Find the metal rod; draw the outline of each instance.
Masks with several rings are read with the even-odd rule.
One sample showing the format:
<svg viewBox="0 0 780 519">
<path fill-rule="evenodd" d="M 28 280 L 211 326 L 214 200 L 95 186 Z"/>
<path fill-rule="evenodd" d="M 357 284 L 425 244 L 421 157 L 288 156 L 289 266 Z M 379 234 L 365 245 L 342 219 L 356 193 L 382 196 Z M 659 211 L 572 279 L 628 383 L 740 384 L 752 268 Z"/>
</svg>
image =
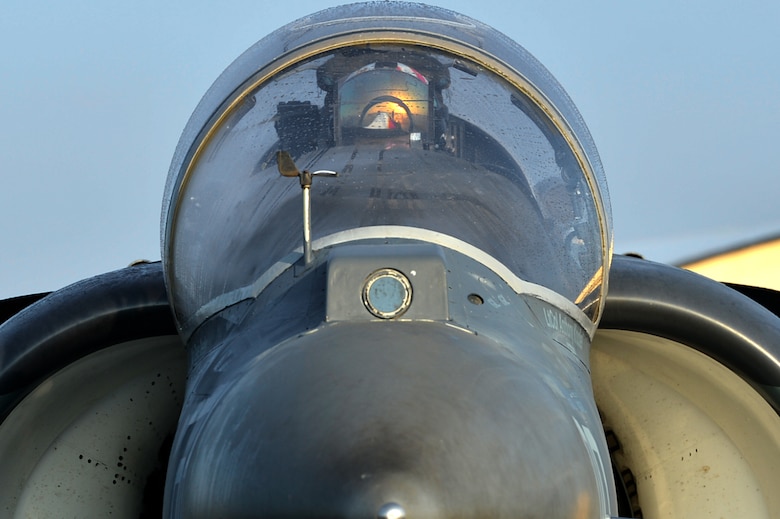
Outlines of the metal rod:
<svg viewBox="0 0 780 519">
<path fill-rule="evenodd" d="M 320 170 L 312 173 L 307 170 L 300 172 L 295 165 L 293 160 L 289 153 L 280 149 L 277 153 L 277 166 L 280 174 L 285 177 L 298 177 L 302 188 L 303 214 L 303 243 L 304 265 L 309 266 L 313 260 L 313 255 L 311 239 L 311 210 L 310 189 L 314 176 L 338 176 L 338 172 L 327 170 Z"/>
<path fill-rule="evenodd" d="M 305 266 L 308 266 L 312 261 L 313 257 L 311 239 L 311 212 L 310 189 L 310 185 L 303 185 L 302 193 L 303 203 L 303 239 L 304 261 Z"/>
</svg>

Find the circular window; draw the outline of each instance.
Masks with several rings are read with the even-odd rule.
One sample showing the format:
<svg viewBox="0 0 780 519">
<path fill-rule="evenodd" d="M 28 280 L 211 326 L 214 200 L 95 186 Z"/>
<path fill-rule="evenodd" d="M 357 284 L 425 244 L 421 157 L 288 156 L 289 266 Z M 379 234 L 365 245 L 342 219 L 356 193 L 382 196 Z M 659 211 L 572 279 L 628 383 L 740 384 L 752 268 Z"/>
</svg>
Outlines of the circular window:
<svg viewBox="0 0 780 519">
<path fill-rule="evenodd" d="M 384 319 L 391 319 L 404 313 L 410 307 L 412 296 L 412 287 L 407 277 L 402 273 L 394 269 L 387 268 L 374 271 L 364 283 L 362 296 L 365 306 L 374 316 Z"/>
</svg>

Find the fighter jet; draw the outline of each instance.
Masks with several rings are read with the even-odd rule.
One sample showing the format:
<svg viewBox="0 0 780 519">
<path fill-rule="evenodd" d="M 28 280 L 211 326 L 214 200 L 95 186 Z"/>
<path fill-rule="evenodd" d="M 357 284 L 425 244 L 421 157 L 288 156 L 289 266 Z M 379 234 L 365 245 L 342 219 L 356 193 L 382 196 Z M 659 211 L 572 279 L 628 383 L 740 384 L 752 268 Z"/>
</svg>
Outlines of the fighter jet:
<svg viewBox="0 0 780 519">
<path fill-rule="evenodd" d="M 613 254 L 610 205 L 603 167 L 587 127 L 562 87 L 530 53 L 487 25 L 448 10 L 416 4 L 378 1 L 329 9 L 295 21 L 259 41 L 226 69 L 199 103 L 184 131 L 170 166 L 162 212 L 162 263 L 142 264 L 89 279 L 47 295 L 3 302 L 7 320 L 0 328 L 0 511 L 7 517 L 209 517 L 453 518 L 778 517 L 780 442 L 780 320 L 763 306 L 726 286 L 678 268 Z"/>
</svg>

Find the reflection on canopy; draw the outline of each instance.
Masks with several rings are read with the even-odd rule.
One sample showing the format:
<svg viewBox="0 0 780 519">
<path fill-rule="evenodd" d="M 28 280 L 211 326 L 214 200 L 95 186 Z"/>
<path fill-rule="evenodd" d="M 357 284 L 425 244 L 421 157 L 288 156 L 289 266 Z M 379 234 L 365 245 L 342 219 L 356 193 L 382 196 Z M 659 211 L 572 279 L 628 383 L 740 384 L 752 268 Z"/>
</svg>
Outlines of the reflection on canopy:
<svg viewBox="0 0 780 519">
<path fill-rule="evenodd" d="M 393 225 L 420 228 L 442 233 L 470 244 L 496 259 L 520 278 L 559 293 L 595 319 L 603 284 L 604 240 L 594 193 L 570 145 L 538 104 L 510 82 L 475 63 L 447 53 L 418 46 L 385 44 L 333 51 L 295 64 L 254 88 L 225 118 L 203 145 L 181 195 L 174 232 L 174 272 L 181 286 L 199 288 L 176 292 L 177 310 L 191 314 L 214 298 L 252 283 L 275 263 L 300 246 L 300 206 L 298 186 L 277 175 L 274 155 L 279 149 L 291 153 L 300 169 L 339 171 L 339 177 L 317 180 L 313 187 L 313 240 L 349 229 Z"/>
<path fill-rule="evenodd" d="M 345 133 L 369 130 L 381 130 L 387 132 L 411 134 L 427 127 L 428 109 L 428 80 L 421 74 L 410 67 L 401 63 L 384 63 L 374 62 L 361 68 L 347 76 L 339 86 L 339 121 L 337 126 L 340 130 L 343 138 Z"/>
</svg>

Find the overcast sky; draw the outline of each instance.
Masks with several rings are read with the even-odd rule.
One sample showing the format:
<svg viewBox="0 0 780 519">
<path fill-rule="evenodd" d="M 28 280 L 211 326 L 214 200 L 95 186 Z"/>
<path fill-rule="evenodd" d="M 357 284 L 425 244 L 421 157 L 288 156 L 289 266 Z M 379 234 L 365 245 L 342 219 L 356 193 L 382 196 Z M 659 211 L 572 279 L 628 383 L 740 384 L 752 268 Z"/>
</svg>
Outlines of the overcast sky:
<svg viewBox="0 0 780 519">
<path fill-rule="evenodd" d="M 51 2 L 6 0 L 0 20 L 0 293 L 0 298 L 57 289 L 83 278 L 124 267 L 134 259 L 160 259 L 159 224 L 161 201 L 170 160 L 183 127 L 201 97 L 229 62 L 266 34 L 296 18 L 338 3 L 318 1 L 258 2 L 161 2 L 145 0 L 122 4 L 98 1 Z M 780 144 L 780 2 L 728 1 L 583 2 L 482 0 L 474 2 L 431 2 L 477 18 L 507 34 L 534 54 L 555 75 L 577 104 L 592 132 L 606 170 L 612 198 L 616 252 L 639 251 L 651 259 L 670 262 L 756 237 L 780 233 L 780 171 L 776 157 Z"/>
</svg>

